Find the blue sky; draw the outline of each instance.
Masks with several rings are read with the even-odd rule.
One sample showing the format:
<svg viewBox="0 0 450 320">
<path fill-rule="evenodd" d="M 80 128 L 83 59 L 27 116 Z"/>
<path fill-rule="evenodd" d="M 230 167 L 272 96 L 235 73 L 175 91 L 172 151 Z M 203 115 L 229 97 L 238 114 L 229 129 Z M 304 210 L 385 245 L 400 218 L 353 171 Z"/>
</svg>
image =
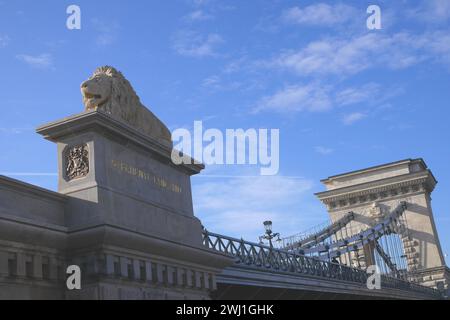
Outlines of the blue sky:
<svg viewBox="0 0 450 320">
<path fill-rule="evenodd" d="M 450 190 L 449 158 L 450 44 L 450 1 L 438 0 L 414 1 L 236 1 L 194 0 L 164 1 L 0 1 L 0 146 L 0 172 L 56 191 L 56 147 L 33 132 L 39 125 L 83 110 L 79 86 L 97 66 L 108 64 L 120 69 L 131 82 L 144 104 L 150 108 L 172 129 L 181 127 L 192 128 L 194 120 L 203 120 L 206 128 L 280 128 L 280 174 L 273 177 L 258 177 L 259 168 L 238 166 L 208 167 L 201 176 L 193 178 L 195 212 L 210 230 L 254 240 L 262 230 L 262 220 L 272 219 L 276 230 L 287 236 L 325 221 L 328 217 L 325 209 L 312 193 L 323 190 L 319 180 L 330 175 L 407 158 L 423 157 L 439 181 L 433 196 L 434 213 L 444 251 L 450 253 L 450 222 L 446 198 Z M 366 29 L 366 8 L 371 4 L 380 5 L 382 12 L 382 31 Z M 81 7 L 82 30 L 68 30 L 66 9 L 71 3 Z"/>
</svg>

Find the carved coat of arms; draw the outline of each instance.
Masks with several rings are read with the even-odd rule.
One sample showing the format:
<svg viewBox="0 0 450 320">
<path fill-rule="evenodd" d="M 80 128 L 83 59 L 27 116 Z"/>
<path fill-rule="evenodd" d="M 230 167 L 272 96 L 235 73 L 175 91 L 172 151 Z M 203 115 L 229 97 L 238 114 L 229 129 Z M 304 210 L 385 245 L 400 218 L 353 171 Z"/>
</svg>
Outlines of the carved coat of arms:
<svg viewBox="0 0 450 320">
<path fill-rule="evenodd" d="M 80 178 L 86 176 L 89 172 L 89 154 L 87 145 L 80 145 L 72 147 L 67 151 L 66 156 L 66 176 L 69 181 L 75 179 Z"/>
</svg>

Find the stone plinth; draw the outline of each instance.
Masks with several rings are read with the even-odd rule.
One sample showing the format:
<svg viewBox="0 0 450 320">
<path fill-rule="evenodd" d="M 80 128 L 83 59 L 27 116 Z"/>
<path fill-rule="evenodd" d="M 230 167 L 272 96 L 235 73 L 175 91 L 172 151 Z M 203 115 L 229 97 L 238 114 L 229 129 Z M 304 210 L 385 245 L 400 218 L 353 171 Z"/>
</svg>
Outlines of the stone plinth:
<svg viewBox="0 0 450 320">
<path fill-rule="evenodd" d="M 48 124 L 36 130 L 47 139 L 57 143 L 58 149 L 59 183 L 58 192 L 72 197 L 71 206 L 66 217 L 69 230 L 77 230 L 101 223 L 112 225 L 186 244 L 199 245 L 201 241 L 201 223 L 193 214 L 190 176 L 200 172 L 202 165 L 178 166 L 171 163 L 171 149 L 144 135 L 125 124 L 97 111 L 91 111 Z"/>
<path fill-rule="evenodd" d="M 39 127 L 37 132 L 57 144 L 59 173 L 58 191 L 66 197 L 65 224 L 67 231 L 67 262 L 83 266 L 85 279 L 83 291 L 69 293 L 69 298 L 92 299 L 205 298 L 209 298 L 209 292 L 215 288 L 215 275 L 232 262 L 229 258 L 206 249 L 202 244 L 202 225 L 193 212 L 190 176 L 203 170 L 203 165 L 174 165 L 171 160 L 171 148 L 102 112 L 90 111 Z"/>
</svg>

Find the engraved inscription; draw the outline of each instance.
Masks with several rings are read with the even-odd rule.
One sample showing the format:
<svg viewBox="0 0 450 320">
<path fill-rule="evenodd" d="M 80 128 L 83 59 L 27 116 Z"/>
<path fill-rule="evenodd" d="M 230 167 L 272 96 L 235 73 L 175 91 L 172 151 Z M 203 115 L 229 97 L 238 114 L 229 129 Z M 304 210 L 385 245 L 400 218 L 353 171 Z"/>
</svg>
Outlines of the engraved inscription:
<svg viewBox="0 0 450 320">
<path fill-rule="evenodd" d="M 87 144 L 70 147 L 67 151 L 65 156 L 66 170 L 66 176 L 69 181 L 72 180 L 84 177 L 89 173 L 89 154 Z"/>
<path fill-rule="evenodd" d="M 175 193 L 182 193 L 182 188 L 178 184 L 171 182 L 162 177 L 159 177 L 154 174 L 132 166 L 122 161 L 113 159 L 111 162 L 113 168 L 120 171 L 139 178 L 143 180 L 151 182 L 155 185 L 162 189 L 174 192 Z"/>
</svg>

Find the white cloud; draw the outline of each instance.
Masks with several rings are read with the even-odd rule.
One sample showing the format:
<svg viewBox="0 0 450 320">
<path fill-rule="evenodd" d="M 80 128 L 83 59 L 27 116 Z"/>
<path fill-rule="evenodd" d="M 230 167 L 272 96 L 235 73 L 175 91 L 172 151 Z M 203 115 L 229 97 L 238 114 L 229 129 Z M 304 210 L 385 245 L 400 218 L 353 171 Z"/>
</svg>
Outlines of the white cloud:
<svg viewBox="0 0 450 320">
<path fill-rule="evenodd" d="M 105 33 L 97 36 L 96 41 L 97 45 L 100 46 L 106 46 L 110 45 L 114 43 L 116 38 L 115 37 L 114 35 Z"/>
<path fill-rule="evenodd" d="M 291 71 L 301 76 L 326 75 L 346 76 L 358 74 L 363 71 L 375 68 L 387 68 L 392 70 L 405 69 L 423 62 L 433 62 L 442 63 L 450 68 L 450 33 L 447 29 L 417 34 L 402 32 L 390 35 L 379 33 L 370 33 L 363 35 L 354 36 L 348 39 L 340 38 L 329 38 L 311 42 L 300 50 L 283 53 L 265 65 Z"/>
<path fill-rule="evenodd" d="M 367 116 L 366 114 L 359 112 L 355 112 L 347 115 L 343 117 L 343 123 L 346 125 L 350 125 L 363 119 Z"/>
<path fill-rule="evenodd" d="M 368 109 L 371 115 L 390 105 L 388 101 L 404 92 L 401 87 L 394 85 L 390 87 L 382 87 L 377 83 L 370 83 L 349 87 L 342 87 L 338 85 L 322 85 L 317 81 L 307 85 L 293 85 L 287 86 L 271 95 L 261 98 L 252 111 L 252 113 L 265 112 L 274 112 L 291 114 L 301 112 L 313 112 L 330 111 L 337 107 L 356 107 L 367 110 L 363 112 L 354 112 L 345 116 L 342 120 L 344 124 L 349 125 L 368 116 Z M 316 149 L 317 152 L 326 151 Z"/>
<path fill-rule="evenodd" d="M 334 150 L 333 149 L 321 146 L 317 146 L 314 148 L 315 152 L 316 152 L 322 155 L 328 155 L 334 152 Z"/>
<path fill-rule="evenodd" d="M 426 58 L 425 52 L 419 50 L 423 49 L 428 50 L 427 44 L 430 40 L 428 35 L 414 35 L 407 33 L 398 33 L 390 36 L 378 33 L 370 33 L 363 35 L 355 36 L 349 39 L 337 38 L 329 38 L 311 42 L 305 47 L 299 50 L 281 54 L 281 55 L 268 65 L 294 71 L 294 72 L 300 75 L 352 75 L 374 67 L 387 67 L 393 69 L 399 69 L 408 67 L 422 61 Z"/>
<path fill-rule="evenodd" d="M 191 21 L 202 21 L 211 20 L 215 18 L 211 15 L 207 13 L 206 13 L 202 10 L 195 10 L 187 15 L 185 18 L 186 20 Z"/>
<path fill-rule="evenodd" d="M 266 220 L 273 220 L 275 229 L 290 233 L 298 232 L 303 227 L 300 223 L 301 219 L 308 219 L 307 215 L 302 215 L 296 211 L 301 202 L 304 195 L 311 191 L 313 183 L 307 179 L 276 176 L 257 176 L 253 177 L 240 177 L 228 179 L 219 179 L 201 183 L 194 183 L 194 202 L 196 214 L 200 217 L 205 226 L 211 231 L 232 235 L 254 241 L 257 235 L 263 232 L 262 222 Z"/>
<path fill-rule="evenodd" d="M 336 103 L 341 106 L 345 106 L 349 105 L 356 104 L 363 102 L 368 102 L 369 100 L 373 100 L 375 96 L 377 96 L 380 90 L 380 86 L 374 83 L 370 83 L 364 85 L 360 87 L 350 87 L 337 92 L 336 97 Z"/>
<path fill-rule="evenodd" d="M 209 0 L 192 0 L 192 4 L 195 6 L 204 6 L 211 3 L 213 1 Z"/>
<path fill-rule="evenodd" d="M 224 41 L 220 35 L 213 33 L 209 34 L 205 36 L 195 32 L 191 31 L 180 31 L 174 36 L 173 46 L 177 53 L 181 55 L 195 57 L 199 58 L 200 57 L 217 56 L 216 47 L 224 42 Z"/>
<path fill-rule="evenodd" d="M 44 54 L 36 55 L 36 56 L 24 54 L 17 55 L 16 58 L 24 62 L 33 67 L 45 69 L 46 68 L 50 68 L 53 64 L 53 59 L 51 54 L 45 53 Z"/>
<path fill-rule="evenodd" d="M 297 85 L 289 86 L 281 90 L 270 96 L 262 98 L 253 112 L 265 111 L 288 112 L 311 111 L 315 112 L 329 110 L 332 106 L 332 102 L 329 96 L 329 89 L 318 84 L 310 84 L 306 85 Z"/>
<path fill-rule="evenodd" d="M 367 68 L 369 60 L 365 52 L 370 45 L 375 43 L 375 39 L 368 39 L 376 37 L 373 33 L 363 38 L 359 38 L 349 42 L 337 40 L 326 40 L 316 41 L 309 44 L 304 48 L 297 52 L 288 53 L 281 56 L 276 60 L 276 64 L 282 67 L 290 69 L 299 74 L 306 75 L 317 73 L 322 74 L 337 74 L 348 73 L 352 74 Z"/>
<path fill-rule="evenodd" d="M 248 62 L 248 60 L 247 56 L 243 56 L 239 58 L 229 62 L 224 68 L 223 72 L 227 74 L 235 73 L 240 71 Z"/>
<path fill-rule="evenodd" d="M 9 43 L 10 39 L 8 35 L 1 35 L 0 33 L 0 48 L 6 47 Z"/>
<path fill-rule="evenodd" d="M 108 21 L 106 22 L 98 18 L 94 18 L 92 21 L 94 28 L 97 32 L 96 36 L 95 41 L 98 46 L 107 46 L 111 45 L 116 42 L 117 38 L 117 32 L 120 26 L 117 22 L 113 21 Z"/>
<path fill-rule="evenodd" d="M 213 75 L 206 78 L 202 81 L 202 87 L 206 89 L 211 93 L 211 92 L 219 90 L 221 91 L 225 90 L 225 91 L 242 89 L 241 88 L 243 84 L 241 82 L 233 80 L 226 79 L 222 79 L 219 75 Z"/>
<path fill-rule="evenodd" d="M 283 13 L 283 20 L 289 23 L 318 26 L 335 26 L 349 21 L 357 15 L 357 10 L 350 6 L 343 4 L 330 5 L 323 3 L 318 3 L 303 8 L 297 7 L 290 8 Z"/>
<path fill-rule="evenodd" d="M 427 4 L 429 5 L 429 9 L 431 16 L 432 19 L 447 20 L 450 18 L 450 1 L 446 0 L 427 0 Z"/>
<path fill-rule="evenodd" d="M 203 80 L 202 85 L 203 87 L 214 88 L 219 88 L 221 80 L 220 79 L 217 75 L 213 75 L 213 76 L 208 77 Z"/>
<path fill-rule="evenodd" d="M 429 39 L 426 43 L 427 47 L 433 54 L 433 58 L 436 62 L 445 64 L 450 70 L 450 32 L 436 32 L 431 35 L 429 35 Z"/>
<path fill-rule="evenodd" d="M 225 184 L 222 180 L 220 183 L 212 182 L 204 183 L 197 191 L 203 194 L 197 205 L 199 209 L 213 209 L 228 210 L 238 208 L 242 209 L 252 207 L 258 208 L 265 207 L 276 207 L 275 203 L 290 203 L 295 202 L 295 195 L 310 190 L 312 183 L 306 179 L 285 177 L 281 176 L 260 176 L 250 177 L 229 179 Z M 236 199 L 235 195 L 239 195 L 240 198 L 246 200 L 235 203 L 229 200 Z"/>
<path fill-rule="evenodd" d="M 450 1 L 446 0 L 425 0 L 421 6 L 412 10 L 411 15 L 416 18 L 420 20 L 428 22 L 434 24 L 448 21 L 450 17 Z"/>
<path fill-rule="evenodd" d="M 0 134 L 5 134 L 9 135 L 14 134 L 21 134 L 25 132 L 33 130 L 32 128 L 5 128 L 0 127 Z"/>
</svg>

